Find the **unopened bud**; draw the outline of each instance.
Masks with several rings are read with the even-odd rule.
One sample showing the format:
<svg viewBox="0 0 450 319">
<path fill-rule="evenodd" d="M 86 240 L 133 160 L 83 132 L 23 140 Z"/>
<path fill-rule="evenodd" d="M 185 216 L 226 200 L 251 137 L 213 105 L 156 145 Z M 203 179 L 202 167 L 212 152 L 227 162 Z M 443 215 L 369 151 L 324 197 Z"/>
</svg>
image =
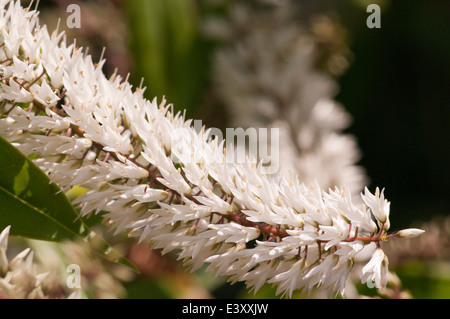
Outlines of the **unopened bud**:
<svg viewBox="0 0 450 319">
<path fill-rule="evenodd" d="M 405 229 L 398 232 L 397 235 L 400 238 L 412 238 L 420 236 L 421 234 L 425 232 L 425 231 L 420 229 L 414 228 L 408 228 L 410 229 Z"/>
</svg>

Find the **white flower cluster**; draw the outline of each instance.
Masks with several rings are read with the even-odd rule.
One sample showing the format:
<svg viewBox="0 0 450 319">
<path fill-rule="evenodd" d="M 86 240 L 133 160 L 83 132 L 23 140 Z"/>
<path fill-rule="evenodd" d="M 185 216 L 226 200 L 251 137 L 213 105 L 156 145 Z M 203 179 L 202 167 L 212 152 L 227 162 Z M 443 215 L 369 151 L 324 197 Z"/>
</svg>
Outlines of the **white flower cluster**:
<svg viewBox="0 0 450 319">
<path fill-rule="evenodd" d="M 367 180 L 363 169 L 355 164 L 361 156 L 354 137 L 340 132 L 350 125 L 350 116 L 343 107 L 332 99 L 338 86 L 331 77 L 317 68 L 317 58 L 320 54 L 317 41 L 310 29 L 326 29 L 329 33 L 338 28 L 329 18 L 318 19 L 312 27 L 302 25 L 299 21 L 299 6 L 297 1 L 285 1 L 269 4 L 265 0 L 228 2 L 228 22 L 223 18 L 213 16 L 207 20 L 204 28 L 211 39 L 226 39 L 225 44 L 219 47 L 213 63 L 215 81 L 218 94 L 230 113 L 235 125 L 246 127 L 275 127 L 280 129 L 279 161 L 283 174 L 298 174 L 302 181 L 309 183 L 315 181 L 325 189 L 339 185 L 346 185 L 353 195 L 360 194 Z M 345 58 L 340 56 L 341 64 L 347 64 Z M 305 15 L 306 8 L 300 7 L 300 11 Z"/>
<path fill-rule="evenodd" d="M 53 275 L 49 272 L 40 273 L 37 266 L 34 262 L 34 252 L 27 248 L 18 254 L 9 262 L 7 256 L 8 240 L 10 225 L 0 232 L 0 299 L 42 299 L 51 297 L 55 290 L 50 288 Z M 69 295 L 62 296 L 68 298 L 79 298 L 79 291 L 75 291 Z"/>
<path fill-rule="evenodd" d="M 110 262 L 92 253 L 92 247 L 81 240 L 57 243 L 33 240 L 17 240 L 12 242 L 8 242 L 11 225 L 0 231 L 0 299 L 26 299 L 99 298 L 115 299 L 125 296 L 126 292 L 122 284 L 134 277 L 132 270 Z M 75 285 L 73 280 L 69 277 L 72 273 L 68 271 L 68 265 L 75 265 L 79 267 L 79 286 Z M 24 250 L 9 261 L 7 254 L 8 250 L 13 251 Z M 23 245 L 28 247 L 23 249 Z"/>
<path fill-rule="evenodd" d="M 50 298 L 58 298 L 69 295 L 79 298 L 110 299 L 117 299 L 125 297 L 127 292 L 123 284 L 135 278 L 135 273 L 130 269 L 119 264 L 113 263 L 93 252 L 99 249 L 94 246 L 101 243 L 92 243 L 88 245 L 82 239 L 71 241 L 64 241 L 60 243 L 32 240 L 28 240 L 24 243 L 33 250 L 36 266 L 44 272 L 49 273 L 46 283 L 47 290 Z M 76 266 L 80 273 L 75 273 L 73 266 Z M 78 274 L 79 278 L 75 278 Z"/>
<path fill-rule="evenodd" d="M 102 61 L 96 64 L 75 45 L 66 45 L 63 35 L 56 32 L 50 35 L 45 26 L 39 26 L 37 12 L 23 9 L 17 1 L 3 1 L 0 10 L 0 111 L 0 134 L 27 155 L 34 155 L 34 162 L 65 191 L 78 184 L 90 190 L 76 199 L 83 215 L 92 212 L 104 212 L 115 232 L 126 232 L 155 248 L 162 248 L 163 253 L 179 249 L 179 257 L 195 270 L 205 263 L 219 275 L 228 275 L 232 282 L 244 281 L 256 291 L 266 282 L 277 284 L 280 292 L 290 295 L 297 289 L 308 293 L 315 287 L 325 287 L 344 295 L 345 281 L 360 253 L 372 256 L 360 275 L 362 282 L 373 281 L 381 287 L 386 283 L 387 259 L 381 249 L 380 242 L 394 236 L 385 234 L 389 227 L 389 204 L 378 190 L 374 196 L 366 189 L 362 197 L 367 206 L 357 207 L 345 186 L 324 192 L 316 182 L 306 186 L 296 178 L 287 179 L 279 175 L 264 175 L 261 167 L 253 163 L 243 164 L 227 163 L 223 144 L 208 138 L 207 131 L 196 132 L 180 114 L 173 114 L 171 107 L 144 99 L 140 88 L 133 91 L 131 85 L 117 76 L 107 79 L 101 71 Z M 182 142 L 172 139 L 178 129 L 183 129 Z"/>
</svg>

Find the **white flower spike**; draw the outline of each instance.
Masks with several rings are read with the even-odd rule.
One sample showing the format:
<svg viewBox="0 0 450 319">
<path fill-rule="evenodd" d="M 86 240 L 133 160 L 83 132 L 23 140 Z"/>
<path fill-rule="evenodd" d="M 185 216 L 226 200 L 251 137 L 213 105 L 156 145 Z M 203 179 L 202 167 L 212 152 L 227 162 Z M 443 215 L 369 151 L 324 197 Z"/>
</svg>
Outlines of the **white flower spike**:
<svg viewBox="0 0 450 319">
<path fill-rule="evenodd" d="M 381 249 L 381 242 L 398 235 L 388 235 L 389 204 L 378 190 L 373 196 L 366 188 L 363 198 L 369 208 L 358 208 L 347 194 L 345 186 L 324 192 L 316 182 L 305 186 L 297 177 L 288 179 L 279 175 L 266 175 L 260 166 L 250 162 L 244 163 L 228 162 L 223 143 L 208 140 L 203 132 L 197 132 L 181 114 L 175 114 L 167 103 L 145 100 L 141 89 L 133 90 L 130 84 L 115 75 L 108 80 L 101 71 L 102 62 L 96 64 L 79 49 L 67 44 L 61 34 L 50 35 L 45 27 L 40 27 L 36 11 L 23 9 L 18 1 L 3 1 L 0 10 L 0 59 L 2 65 L 0 71 L 0 135 L 9 141 L 26 155 L 33 154 L 34 162 L 65 191 L 78 184 L 90 190 L 76 199 L 82 214 L 104 211 L 115 232 L 124 232 L 166 253 L 177 249 L 180 259 L 194 270 L 206 263 L 219 275 L 229 276 L 231 282 L 244 281 L 256 291 L 266 282 L 278 284 L 278 292 L 290 296 L 296 289 L 308 294 L 318 287 L 345 296 L 345 282 L 364 246 L 373 245 L 378 249 L 363 270 L 362 281 L 372 280 L 382 287 L 387 279 L 387 259 Z M 378 227 L 371 221 L 371 213 L 378 220 Z M 181 128 L 190 134 L 176 134 Z"/>
</svg>

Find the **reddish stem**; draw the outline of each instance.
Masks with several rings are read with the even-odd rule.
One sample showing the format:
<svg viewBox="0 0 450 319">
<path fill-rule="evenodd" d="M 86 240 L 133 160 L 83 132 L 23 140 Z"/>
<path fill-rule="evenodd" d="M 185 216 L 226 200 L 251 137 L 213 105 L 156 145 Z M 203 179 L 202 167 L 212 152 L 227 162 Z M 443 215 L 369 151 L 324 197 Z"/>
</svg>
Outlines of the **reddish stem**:
<svg viewBox="0 0 450 319">
<path fill-rule="evenodd" d="M 276 227 L 272 225 L 264 223 L 258 223 L 247 220 L 244 214 L 240 213 L 235 213 L 233 214 L 222 214 L 221 216 L 230 221 L 233 221 L 243 226 L 257 228 L 262 233 L 265 235 L 269 235 L 276 236 L 281 238 L 289 236 L 289 235 L 285 230 L 279 229 Z"/>
</svg>

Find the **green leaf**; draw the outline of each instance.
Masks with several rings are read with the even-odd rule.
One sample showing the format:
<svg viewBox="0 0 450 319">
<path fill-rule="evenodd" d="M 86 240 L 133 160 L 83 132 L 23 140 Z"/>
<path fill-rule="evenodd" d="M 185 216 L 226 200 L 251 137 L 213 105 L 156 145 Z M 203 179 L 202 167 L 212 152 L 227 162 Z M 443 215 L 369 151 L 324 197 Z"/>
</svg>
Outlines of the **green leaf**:
<svg viewBox="0 0 450 319">
<path fill-rule="evenodd" d="M 73 240 L 80 238 L 91 244 L 96 243 L 89 246 L 100 247 L 94 251 L 111 261 L 125 265 L 137 272 L 137 268 L 129 261 L 107 243 L 86 225 L 65 195 L 35 164 L 0 136 L 0 230 L 11 224 L 11 235 L 20 236 L 33 239 L 52 241 Z"/>
</svg>

